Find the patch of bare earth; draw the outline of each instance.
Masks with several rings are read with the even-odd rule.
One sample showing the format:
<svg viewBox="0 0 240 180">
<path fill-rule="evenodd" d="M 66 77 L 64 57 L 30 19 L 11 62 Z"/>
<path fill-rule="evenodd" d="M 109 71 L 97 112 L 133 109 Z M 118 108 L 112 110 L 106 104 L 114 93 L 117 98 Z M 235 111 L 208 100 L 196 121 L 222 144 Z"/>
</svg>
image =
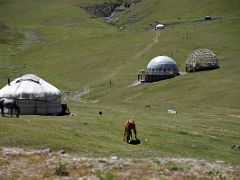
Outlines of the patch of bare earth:
<svg viewBox="0 0 240 180">
<path fill-rule="evenodd" d="M 240 176 L 240 166 L 232 166 L 221 161 L 215 162 L 208 162 L 204 160 L 200 160 L 188 158 L 164 158 L 142 159 L 126 159 L 115 157 L 115 156 L 107 158 L 93 158 L 81 157 L 78 155 L 63 154 L 55 152 L 51 152 L 49 149 L 43 150 L 27 150 L 15 148 L 3 148 L 1 152 L 0 161 L 0 179 L 77 179 L 130 179 L 238 179 Z"/>
</svg>

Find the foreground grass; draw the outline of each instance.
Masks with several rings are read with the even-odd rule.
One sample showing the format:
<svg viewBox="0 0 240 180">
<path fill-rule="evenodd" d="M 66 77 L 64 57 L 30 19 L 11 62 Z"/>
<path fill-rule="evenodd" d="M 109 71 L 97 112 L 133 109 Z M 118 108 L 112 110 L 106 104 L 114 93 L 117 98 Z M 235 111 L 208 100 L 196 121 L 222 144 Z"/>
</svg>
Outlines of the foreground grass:
<svg viewBox="0 0 240 180">
<path fill-rule="evenodd" d="M 16 146 L 21 148 L 28 147 L 40 149 L 48 147 L 57 150 L 64 148 L 68 152 L 77 153 L 86 156 L 94 157 L 115 155 L 121 157 L 130 157 L 134 158 L 147 157 L 169 157 L 173 156 L 182 157 L 192 157 L 200 159 L 206 159 L 211 161 L 222 160 L 236 164 L 239 164 L 239 151 L 231 149 L 230 145 L 238 143 L 240 139 L 238 129 L 239 124 L 238 117 L 230 116 L 233 114 L 212 114 L 208 112 L 201 112 L 191 115 L 186 112 L 175 114 L 167 114 L 167 109 L 163 109 L 159 107 L 149 108 L 141 107 L 137 110 L 132 109 L 135 107 L 125 107 L 120 105 L 115 108 L 110 108 L 102 107 L 103 115 L 98 115 L 98 111 L 100 107 L 94 106 L 90 107 L 76 106 L 72 111 L 76 116 L 61 117 L 51 116 L 21 116 L 19 119 L 15 118 L 0 118 L 1 127 L 0 125 L 1 134 L 0 143 L 2 147 Z M 122 140 L 123 136 L 124 124 L 125 119 L 133 117 L 137 123 L 138 136 L 141 140 L 141 144 L 136 146 L 128 144 Z"/>
</svg>

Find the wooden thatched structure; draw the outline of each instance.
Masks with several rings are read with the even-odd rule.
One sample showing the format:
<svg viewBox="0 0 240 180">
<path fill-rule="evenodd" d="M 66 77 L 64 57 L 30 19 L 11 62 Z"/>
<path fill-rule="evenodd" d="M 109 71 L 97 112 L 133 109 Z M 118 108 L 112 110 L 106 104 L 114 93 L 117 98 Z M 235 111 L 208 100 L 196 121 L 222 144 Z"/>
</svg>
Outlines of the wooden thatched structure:
<svg viewBox="0 0 240 180">
<path fill-rule="evenodd" d="M 192 52 L 192 53 L 188 55 L 186 62 L 186 72 L 191 72 L 198 71 L 209 70 L 219 68 L 219 64 L 217 56 L 211 50 L 207 49 L 198 49 Z"/>
</svg>

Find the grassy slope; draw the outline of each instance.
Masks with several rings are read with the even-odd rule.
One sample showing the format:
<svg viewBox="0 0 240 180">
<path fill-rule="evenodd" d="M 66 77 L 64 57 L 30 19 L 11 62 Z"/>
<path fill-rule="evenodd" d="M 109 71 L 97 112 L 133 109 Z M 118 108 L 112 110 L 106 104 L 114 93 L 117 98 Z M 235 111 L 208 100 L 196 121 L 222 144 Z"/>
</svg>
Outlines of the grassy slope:
<svg viewBox="0 0 240 180">
<path fill-rule="evenodd" d="M 147 0 L 134 6 L 130 14 L 123 14 L 119 23 L 127 23 L 127 18 L 132 16 L 143 17 L 140 22 L 128 26 L 129 30 L 123 33 L 113 27 L 93 18 L 79 7 L 89 5 L 95 1 L 82 2 L 78 1 L 42 1 L 37 3 L 30 0 L 26 1 L 0 1 L 0 22 L 22 33 L 37 32 L 37 40 L 33 40 L 31 44 L 20 48 L 11 42 L 0 44 L 1 69 L 6 69 L 0 72 L 0 86 L 4 85 L 7 77 L 13 78 L 25 73 L 34 73 L 52 83 L 62 90 L 67 91 L 83 89 L 85 85 L 90 85 L 91 93 L 84 96 L 86 103 L 77 103 L 67 99 L 71 109 L 77 116 L 67 117 L 22 116 L 19 120 L 6 118 L 1 118 L 0 146 L 51 147 L 55 148 L 64 147 L 70 151 L 91 156 L 102 156 L 112 154 L 123 156 L 141 157 L 164 156 L 168 155 L 203 158 L 211 160 L 221 159 L 239 164 L 238 156 L 239 152 L 231 150 L 229 146 L 240 141 L 239 126 L 239 118 L 231 115 L 239 115 L 240 96 L 239 59 L 240 20 L 236 18 L 228 18 L 207 22 L 183 24 L 172 26 L 161 32 L 158 44 L 154 43 L 155 31 L 145 29 L 149 24 L 158 21 L 165 23 L 199 19 L 207 15 L 226 17 L 239 16 L 239 1 L 193 1 L 167 1 Z M 127 86 L 136 80 L 137 72 L 145 67 L 150 59 L 158 55 L 172 56 L 183 71 L 186 57 L 192 50 L 203 47 L 211 49 L 219 56 L 221 68 L 214 71 L 202 72 L 184 75 L 170 80 L 133 87 Z M 138 146 L 128 146 L 122 142 L 123 121 L 127 118 L 134 118 L 137 122 L 137 126 L 142 143 Z M 178 110 L 177 116 L 165 114 L 169 107 Z M 97 112 L 101 109 L 104 113 L 103 117 L 99 117 Z M 100 100 L 99 104 L 91 104 L 90 100 Z M 109 84 L 110 78 L 113 84 L 110 88 Z M 144 107 L 151 104 L 151 108 Z"/>
</svg>

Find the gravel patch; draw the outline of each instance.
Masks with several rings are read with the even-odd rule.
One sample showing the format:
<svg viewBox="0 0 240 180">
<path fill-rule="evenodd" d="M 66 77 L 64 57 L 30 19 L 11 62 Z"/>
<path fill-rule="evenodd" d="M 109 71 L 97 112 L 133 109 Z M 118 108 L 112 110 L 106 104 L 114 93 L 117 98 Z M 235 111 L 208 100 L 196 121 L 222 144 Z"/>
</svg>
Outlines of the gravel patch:
<svg viewBox="0 0 240 180">
<path fill-rule="evenodd" d="M 240 175 L 240 166 L 233 166 L 222 161 L 212 162 L 190 158 L 164 158 L 140 159 L 120 158 L 116 156 L 101 158 L 96 158 L 82 157 L 78 155 L 64 154 L 57 152 L 52 152 L 49 148 L 41 150 L 27 150 L 16 148 L 2 148 L 0 159 L 0 179 L 12 178 L 15 179 L 57 179 L 93 179 L 91 180 L 110 178 L 117 179 L 239 179 Z"/>
</svg>

